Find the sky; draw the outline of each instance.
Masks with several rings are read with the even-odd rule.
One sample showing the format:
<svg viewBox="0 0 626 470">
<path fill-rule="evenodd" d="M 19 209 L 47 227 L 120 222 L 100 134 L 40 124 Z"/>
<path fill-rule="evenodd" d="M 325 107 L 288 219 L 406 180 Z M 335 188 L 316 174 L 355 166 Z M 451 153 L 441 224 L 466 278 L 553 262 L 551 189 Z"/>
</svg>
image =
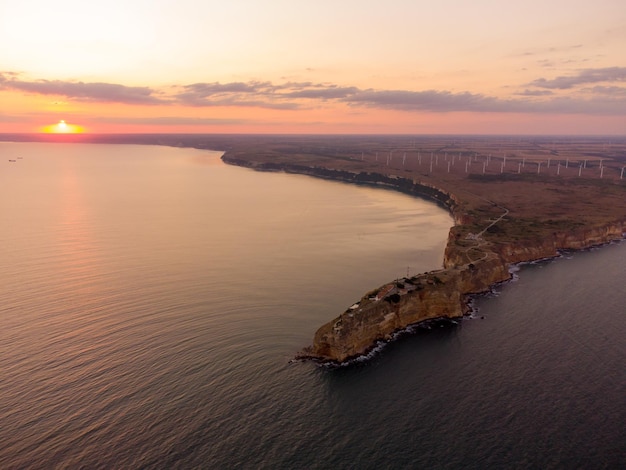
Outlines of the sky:
<svg viewBox="0 0 626 470">
<path fill-rule="evenodd" d="M 0 132 L 79 131 L 98 133 L 139 132 L 208 133 L 465 134 L 626 134 L 626 2 L 622 0 L 426 0 L 153 0 L 0 0 Z"/>
</svg>

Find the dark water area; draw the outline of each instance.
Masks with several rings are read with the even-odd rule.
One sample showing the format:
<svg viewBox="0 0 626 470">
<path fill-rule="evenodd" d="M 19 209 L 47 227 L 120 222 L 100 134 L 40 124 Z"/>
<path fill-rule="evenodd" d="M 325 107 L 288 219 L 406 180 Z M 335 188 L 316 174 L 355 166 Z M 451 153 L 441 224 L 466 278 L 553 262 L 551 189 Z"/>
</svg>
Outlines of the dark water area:
<svg viewBox="0 0 626 470">
<path fill-rule="evenodd" d="M 518 268 L 515 281 L 497 287 L 494 293 L 475 299 L 476 314 L 455 324 L 435 324 L 389 344 L 369 361 L 336 370 L 290 359 L 311 340 L 315 329 L 372 289 L 394 278 L 440 267 L 451 218 L 435 204 L 382 190 L 352 186 L 293 175 L 258 173 L 221 164 L 218 153 L 188 149 L 124 145 L 0 144 L 0 215 L 2 222 L 0 309 L 0 468 L 623 468 L 626 463 L 625 303 L 626 243 L 618 243 Z"/>
</svg>

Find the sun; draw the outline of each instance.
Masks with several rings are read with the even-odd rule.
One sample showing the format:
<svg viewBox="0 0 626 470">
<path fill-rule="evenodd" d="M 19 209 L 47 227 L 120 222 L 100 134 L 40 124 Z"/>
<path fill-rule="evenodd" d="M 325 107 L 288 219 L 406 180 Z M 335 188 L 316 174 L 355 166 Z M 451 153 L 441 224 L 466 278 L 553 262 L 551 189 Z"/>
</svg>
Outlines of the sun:
<svg viewBox="0 0 626 470">
<path fill-rule="evenodd" d="M 42 129 L 44 133 L 65 134 L 70 134 L 81 133 L 83 132 L 83 128 L 77 125 L 68 123 L 64 120 L 60 120 L 58 123 L 51 125 L 46 126 Z"/>
</svg>

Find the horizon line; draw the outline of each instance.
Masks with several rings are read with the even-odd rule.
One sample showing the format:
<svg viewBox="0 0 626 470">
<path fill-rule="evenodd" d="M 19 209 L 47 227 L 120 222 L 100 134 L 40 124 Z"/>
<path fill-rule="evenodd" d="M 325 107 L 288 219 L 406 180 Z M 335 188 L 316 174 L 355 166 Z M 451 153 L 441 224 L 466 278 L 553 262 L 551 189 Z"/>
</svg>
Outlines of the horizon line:
<svg viewBox="0 0 626 470">
<path fill-rule="evenodd" d="M 369 136 L 373 137 L 378 136 L 410 136 L 414 137 L 425 136 L 448 136 L 509 137 L 513 136 L 520 137 L 613 137 L 626 138 L 626 133 L 622 134 L 613 134 L 555 133 L 551 134 L 521 133 L 408 133 L 306 133 L 289 132 L 281 133 L 257 132 L 147 132 L 96 132 L 62 133 L 24 132 L 0 132 L 0 137 L 11 136 L 24 136 L 57 139 L 66 139 L 97 136 L 157 136 L 161 135 L 166 136 L 331 136 Z"/>
</svg>

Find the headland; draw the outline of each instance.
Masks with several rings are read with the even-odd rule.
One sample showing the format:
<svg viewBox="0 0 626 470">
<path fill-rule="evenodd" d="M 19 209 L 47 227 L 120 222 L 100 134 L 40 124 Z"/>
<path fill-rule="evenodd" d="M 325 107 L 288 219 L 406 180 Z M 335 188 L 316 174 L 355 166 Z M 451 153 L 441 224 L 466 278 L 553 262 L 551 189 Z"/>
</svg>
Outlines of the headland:
<svg viewBox="0 0 626 470">
<path fill-rule="evenodd" d="M 608 144 L 606 140 L 566 138 L 559 139 L 482 137 L 458 138 L 437 137 L 405 138 L 389 137 L 309 139 L 286 141 L 251 151 L 234 149 L 223 154 L 224 162 L 264 171 L 284 171 L 358 184 L 376 185 L 437 201 L 449 210 L 456 222 L 450 230 L 441 269 L 391 281 L 366 293 L 351 306 L 317 330 L 311 345 L 301 351 L 297 357 L 323 362 L 344 363 L 367 353 L 381 341 L 390 340 L 398 331 L 427 320 L 461 317 L 469 311 L 469 296 L 487 291 L 495 284 L 509 280 L 511 264 L 554 257 L 562 250 L 578 250 L 623 238 L 626 227 L 626 181 L 623 168 L 626 164 L 626 139 Z"/>
</svg>

